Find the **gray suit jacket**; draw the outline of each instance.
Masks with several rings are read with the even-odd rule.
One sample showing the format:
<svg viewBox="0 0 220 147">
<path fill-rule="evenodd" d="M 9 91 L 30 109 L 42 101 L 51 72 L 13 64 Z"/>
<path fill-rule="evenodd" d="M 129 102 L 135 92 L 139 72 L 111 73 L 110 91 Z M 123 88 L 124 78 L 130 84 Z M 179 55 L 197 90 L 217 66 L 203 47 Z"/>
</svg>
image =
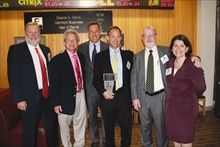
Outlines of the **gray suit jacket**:
<svg viewBox="0 0 220 147">
<path fill-rule="evenodd" d="M 140 104 L 141 103 L 145 102 L 143 101 L 146 96 L 144 89 L 145 89 L 145 53 L 145 49 L 142 50 L 134 55 L 133 67 L 131 73 L 131 92 L 132 100 L 138 99 L 140 100 Z M 168 47 L 162 46 L 157 46 L 158 54 L 159 54 L 160 64 L 162 74 L 162 78 L 165 89 L 166 90 L 167 90 L 166 79 L 165 77 L 166 63 L 163 64 L 160 58 L 167 54 L 168 58 L 170 54 Z"/>
<path fill-rule="evenodd" d="M 85 67 L 86 71 L 85 75 L 86 74 L 85 78 L 86 94 L 91 96 L 92 95 L 96 94 L 97 96 L 98 94 L 92 83 L 93 83 L 93 64 L 91 60 L 90 61 L 89 50 L 89 41 L 88 41 L 84 43 L 83 43 L 78 46 L 78 51 L 84 55 L 85 61 Z M 102 51 L 108 48 L 109 46 L 109 44 L 105 42 L 101 41 L 100 44 L 100 51 Z"/>
</svg>

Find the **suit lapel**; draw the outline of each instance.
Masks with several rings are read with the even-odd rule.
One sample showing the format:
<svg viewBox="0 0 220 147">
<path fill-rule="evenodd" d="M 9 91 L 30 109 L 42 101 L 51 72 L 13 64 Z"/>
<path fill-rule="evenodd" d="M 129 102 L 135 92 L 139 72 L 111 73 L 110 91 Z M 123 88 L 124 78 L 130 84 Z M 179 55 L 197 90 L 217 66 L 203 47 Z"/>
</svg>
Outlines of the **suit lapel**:
<svg viewBox="0 0 220 147">
<path fill-rule="evenodd" d="M 24 62 L 27 63 L 27 69 L 26 69 L 29 74 L 30 72 L 29 76 L 30 74 L 34 80 L 35 78 L 36 86 L 37 84 L 37 80 L 36 73 L 35 69 L 34 64 L 31 53 L 30 52 L 28 46 L 26 42 L 23 42 L 22 45 L 22 56 L 21 58 L 26 61 Z"/>
<path fill-rule="evenodd" d="M 141 73 L 141 77 L 142 77 L 142 79 L 145 79 L 145 74 L 146 72 L 145 72 L 145 63 L 146 61 L 145 61 L 145 49 L 141 52 L 141 54 L 140 54 L 140 62 L 138 63 L 140 65 L 140 70 L 143 70 L 139 72 Z M 144 81 L 144 80 L 143 80 Z M 145 82 L 144 83 L 145 83 Z"/>
<path fill-rule="evenodd" d="M 44 49 L 46 48 L 41 45 L 39 45 L 44 55 L 47 62 L 48 64 L 49 60 L 49 57 L 48 59 L 49 55 L 48 54 L 50 53 L 47 53 L 46 49 Z"/>
<path fill-rule="evenodd" d="M 87 58 L 87 62 L 89 62 L 92 66 L 92 62 L 89 55 L 89 41 L 87 41 L 85 47 L 86 47 L 85 52 L 85 58 Z"/>
<path fill-rule="evenodd" d="M 160 65 L 162 73 L 162 75 L 166 75 L 165 74 L 166 63 L 163 64 L 161 60 L 161 58 L 165 55 L 162 48 L 159 46 L 157 46 L 159 57 Z"/>
<path fill-rule="evenodd" d="M 31 61 L 34 69 L 34 65 L 32 57 L 27 44 L 25 41 L 22 45 L 23 51 L 23 57 L 22 58 L 26 59 L 28 62 Z"/>
<path fill-rule="evenodd" d="M 22 58 L 26 60 L 26 63 L 29 63 L 30 66 L 28 70 L 33 71 L 35 75 L 35 72 L 34 63 L 32 57 L 32 56 L 29 50 L 28 46 L 26 42 L 25 41 L 22 45 L 23 51 L 22 55 L 23 53 Z"/>
<path fill-rule="evenodd" d="M 66 50 L 65 51 L 63 54 L 65 55 L 63 55 L 64 57 L 64 61 L 63 61 L 65 65 L 62 66 L 67 67 L 67 71 L 70 73 L 72 74 L 69 74 L 71 78 L 74 78 L 72 79 L 76 82 L 74 71 L 74 69 L 72 68 L 74 68 L 72 64 L 71 60 Z"/>
<path fill-rule="evenodd" d="M 74 72 L 71 60 L 66 50 L 65 51 L 63 54 L 64 54 L 64 61 L 68 68 L 72 69 L 71 73 L 72 72 Z"/>
<path fill-rule="evenodd" d="M 100 40 L 100 52 L 106 49 L 104 46 L 103 42 Z"/>
<path fill-rule="evenodd" d="M 107 71 L 111 71 L 113 74 L 112 65 L 111 67 L 111 63 L 110 59 L 111 61 L 110 57 L 109 48 L 104 51 L 104 55 L 102 59 L 103 59 L 103 63 L 106 63 L 106 65 L 105 65 L 107 69 Z"/>
<path fill-rule="evenodd" d="M 121 56 L 122 60 L 122 66 L 123 70 L 122 68 L 123 72 L 123 75 L 125 75 L 126 71 L 125 68 L 126 70 L 127 66 L 126 68 L 127 64 L 128 61 L 126 57 L 125 52 L 124 52 L 120 49 Z M 123 76 L 123 77 L 124 77 L 125 76 Z"/>
<path fill-rule="evenodd" d="M 159 57 L 160 62 L 160 66 L 162 74 L 161 73 L 162 77 L 163 83 L 167 83 L 165 82 L 166 80 L 165 81 L 166 76 L 165 78 L 166 63 L 163 64 L 161 60 L 161 58 L 165 55 L 167 55 L 163 52 L 163 48 L 162 48 L 159 46 L 157 46 Z M 165 87 L 166 89 L 166 85 L 164 85 Z"/>
</svg>

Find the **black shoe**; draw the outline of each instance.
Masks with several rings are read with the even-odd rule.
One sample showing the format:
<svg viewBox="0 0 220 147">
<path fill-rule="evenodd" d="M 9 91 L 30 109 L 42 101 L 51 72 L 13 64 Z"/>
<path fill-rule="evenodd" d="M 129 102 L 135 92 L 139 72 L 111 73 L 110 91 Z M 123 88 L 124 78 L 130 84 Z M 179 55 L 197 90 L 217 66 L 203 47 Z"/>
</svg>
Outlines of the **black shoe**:
<svg viewBox="0 0 220 147">
<path fill-rule="evenodd" d="M 93 142 L 91 145 L 91 147 L 99 147 L 99 142 Z"/>
</svg>

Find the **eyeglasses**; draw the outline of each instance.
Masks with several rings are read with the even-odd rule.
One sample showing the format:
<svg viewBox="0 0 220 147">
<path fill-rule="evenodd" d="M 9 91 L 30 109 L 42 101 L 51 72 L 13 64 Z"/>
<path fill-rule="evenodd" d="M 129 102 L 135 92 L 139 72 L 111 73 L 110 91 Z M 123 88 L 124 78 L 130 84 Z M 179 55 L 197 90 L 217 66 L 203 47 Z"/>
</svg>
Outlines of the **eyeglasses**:
<svg viewBox="0 0 220 147">
<path fill-rule="evenodd" d="M 77 42 L 79 40 L 75 39 L 66 39 L 65 42 Z"/>
<path fill-rule="evenodd" d="M 155 37 L 155 34 L 143 34 L 142 36 L 146 38 L 148 37 L 153 38 L 151 37 Z"/>
</svg>

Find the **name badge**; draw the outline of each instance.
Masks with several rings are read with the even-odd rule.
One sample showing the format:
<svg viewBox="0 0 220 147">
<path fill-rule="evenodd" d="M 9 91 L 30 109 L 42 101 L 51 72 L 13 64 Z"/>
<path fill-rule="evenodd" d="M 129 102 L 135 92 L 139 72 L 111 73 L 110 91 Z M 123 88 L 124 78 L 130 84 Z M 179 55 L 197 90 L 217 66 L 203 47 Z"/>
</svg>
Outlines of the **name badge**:
<svg viewBox="0 0 220 147">
<path fill-rule="evenodd" d="M 168 68 L 167 70 L 166 68 L 166 73 L 165 74 L 166 76 L 171 74 L 172 70 L 172 68 Z"/>
<path fill-rule="evenodd" d="M 165 64 L 168 60 L 169 62 L 169 59 L 167 55 L 168 54 L 164 55 L 164 56 L 160 58 L 163 64 Z"/>
</svg>

